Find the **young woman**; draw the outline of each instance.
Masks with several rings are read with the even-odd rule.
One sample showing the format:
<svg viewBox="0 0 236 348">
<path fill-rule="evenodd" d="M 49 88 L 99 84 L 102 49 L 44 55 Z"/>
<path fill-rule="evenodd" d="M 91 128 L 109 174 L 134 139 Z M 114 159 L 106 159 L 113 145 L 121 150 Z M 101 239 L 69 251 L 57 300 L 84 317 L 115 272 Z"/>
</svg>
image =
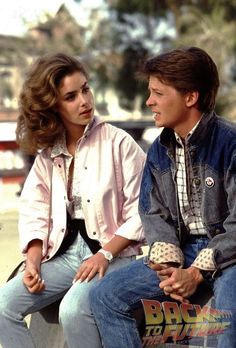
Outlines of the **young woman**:
<svg viewBox="0 0 236 348">
<path fill-rule="evenodd" d="M 140 251 L 143 240 L 143 234 L 137 207 L 140 183 L 145 157 L 144 153 L 132 138 L 124 131 L 106 123 L 94 115 L 94 99 L 88 83 L 88 74 L 79 60 L 64 54 L 58 54 L 38 59 L 32 66 L 24 83 L 19 101 L 20 109 L 17 131 L 17 138 L 21 148 L 31 153 L 38 153 L 24 186 L 20 200 L 19 229 L 21 249 L 26 259 L 25 270 L 3 286 L 0 290 L 0 342 L 3 348 L 30 348 L 35 347 L 33 338 L 24 321 L 24 316 L 39 310 L 62 297 L 59 314 L 65 337 L 69 347 L 82 348 L 101 347 L 99 335 L 91 313 L 88 298 L 88 292 L 92 285 L 108 273 L 130 263 Z"/>
</svg>

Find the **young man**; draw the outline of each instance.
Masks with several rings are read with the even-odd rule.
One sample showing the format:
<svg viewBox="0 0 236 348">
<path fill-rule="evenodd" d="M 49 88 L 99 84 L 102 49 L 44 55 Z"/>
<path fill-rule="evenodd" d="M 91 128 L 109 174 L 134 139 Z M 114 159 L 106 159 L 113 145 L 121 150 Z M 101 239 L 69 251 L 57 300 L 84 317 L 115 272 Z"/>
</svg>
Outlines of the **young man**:
<svg viewBox="0 0 236 348">
<path fill-rule="evenodd" d="M 219 80 L 216 65 L 205 51 L 195 46 L 168 52 L 147 60 L 144 66 L 144 74 L 148 78 L 150 95 L 146 103 L 154 114 L 156 126 L 165 128 L 149 149 L 142 180 L 139 204 L 139 209 L 146 237 L 150 246 L 149 257 L 136 261 L 128 266 L 109 275 L 93 289 L 90 296 L 92 308 L 105 348 L 140 348 L 142 345 L 135 321 L 132 317 L 132 308 L 142 299 L 173 300 L 182 303 L 188 302 L 190 297 L 200 291 L 199 286 L 205 279 L 214 291 L 216 308 L 221 311 L 231 311 L 231 324 L 218 339 L 218 348 L 236 348 L 236 197 L 236 127 L 231 123 L 216 115 L 214 111 L 215 99 L 219 85 Z"/>
</svg>

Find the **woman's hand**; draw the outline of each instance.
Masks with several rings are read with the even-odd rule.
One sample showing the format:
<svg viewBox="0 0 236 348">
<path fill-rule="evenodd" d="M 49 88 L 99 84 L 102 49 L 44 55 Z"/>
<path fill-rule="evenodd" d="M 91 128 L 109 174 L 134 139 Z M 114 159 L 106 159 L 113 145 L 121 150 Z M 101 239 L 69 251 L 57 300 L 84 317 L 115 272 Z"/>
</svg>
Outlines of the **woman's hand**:
<svg viewBox="0 0 236 348">
<path fill-rule="evenodd" d="M 26 267 L 25 269 L 23 278 L 23 282 L 27 289 L 30 293 L 37 293 L 43 291 L 45 288 L 44 281 L 41 279 L 40 274 L 38 267 L 34 264 L 30 262 L 26 262 Z"/>
<path fill-rule="evenodd" d="M 83 262 L 78 271 L 73 281 L 73 283 L 77 281 L 82 282 L 84 281 L 89 282 L 98 272 L 100 280 L 104 276 L 107 269 L 109 265 L 109 261 L 105 259 L 104 255 L 98 251 L 96 254 L 92 256 L 88 259 Z M 105 250 L 110 251 L 115 258 L 118 254 L 122 251 L 129 246 L 133 241 L 118 235 L 115 235 L 107 244 L 103 245 L 103 249 L 105 246 Z"/>
<path fill-rule="evenodd" d="M 26 265 L 23 278 L 23 282 L 27 289 L 30 293 L 37 293 L 43 291 L 45 288 L 44 282 L 41 278 L 40 271 L 40 267 L 42 255 L 42 241 L 37 239 L 35 239 L 30 242 L 28 247 Z"/>
<path fill-rule="evenodd" d="M 98 272 L 99 276 L 99 279 L 103 277 L 109 265 L 109 264 L 108 260 L 106 260 L 103 254 L 98 252 L 82 263 L 74 279 L 73 283 L 77 281 L 79 282 L 83 282 L 84 281 L 89 282 Z"/>
</svg>

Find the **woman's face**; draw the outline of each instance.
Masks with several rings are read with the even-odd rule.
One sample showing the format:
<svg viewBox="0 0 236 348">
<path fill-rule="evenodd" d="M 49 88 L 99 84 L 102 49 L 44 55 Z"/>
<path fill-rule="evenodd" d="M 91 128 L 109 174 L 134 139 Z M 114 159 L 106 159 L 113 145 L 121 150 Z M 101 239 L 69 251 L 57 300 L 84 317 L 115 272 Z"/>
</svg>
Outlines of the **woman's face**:
<svg viewBox="0 0 236 348">
<path fill-rule="evenodd" d="M 82 73 L 78 72 L 74 72 L 73 74 L 65 76 L 61 81 L 58 89 L 59 95 L 57 106 L 57 111 L 60 115 L 66 129 L 71 130 L 80 126 L 84 127 L 89 124 L 94 114 L 94 100 L 93 95 L 88 85 L 87 78 Z"/>
</svg>

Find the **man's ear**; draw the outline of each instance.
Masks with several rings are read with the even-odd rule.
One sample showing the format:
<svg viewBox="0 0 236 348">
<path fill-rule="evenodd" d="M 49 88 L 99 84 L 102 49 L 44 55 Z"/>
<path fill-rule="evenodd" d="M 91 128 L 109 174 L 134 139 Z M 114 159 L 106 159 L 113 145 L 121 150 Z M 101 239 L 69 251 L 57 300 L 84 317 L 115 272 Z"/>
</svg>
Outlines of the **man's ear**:
<svg viewBox="0 0 236 348">
<path fill-rule="evenodd" d="M 199 96 L 199 92 L 197 91 L 191 91 L 193 92 L 188 92 L 186 95 L 186 105 L 187 107 L 191 107 L 195 105 L 196 104 L 197 104 Z"/>
</svg>

